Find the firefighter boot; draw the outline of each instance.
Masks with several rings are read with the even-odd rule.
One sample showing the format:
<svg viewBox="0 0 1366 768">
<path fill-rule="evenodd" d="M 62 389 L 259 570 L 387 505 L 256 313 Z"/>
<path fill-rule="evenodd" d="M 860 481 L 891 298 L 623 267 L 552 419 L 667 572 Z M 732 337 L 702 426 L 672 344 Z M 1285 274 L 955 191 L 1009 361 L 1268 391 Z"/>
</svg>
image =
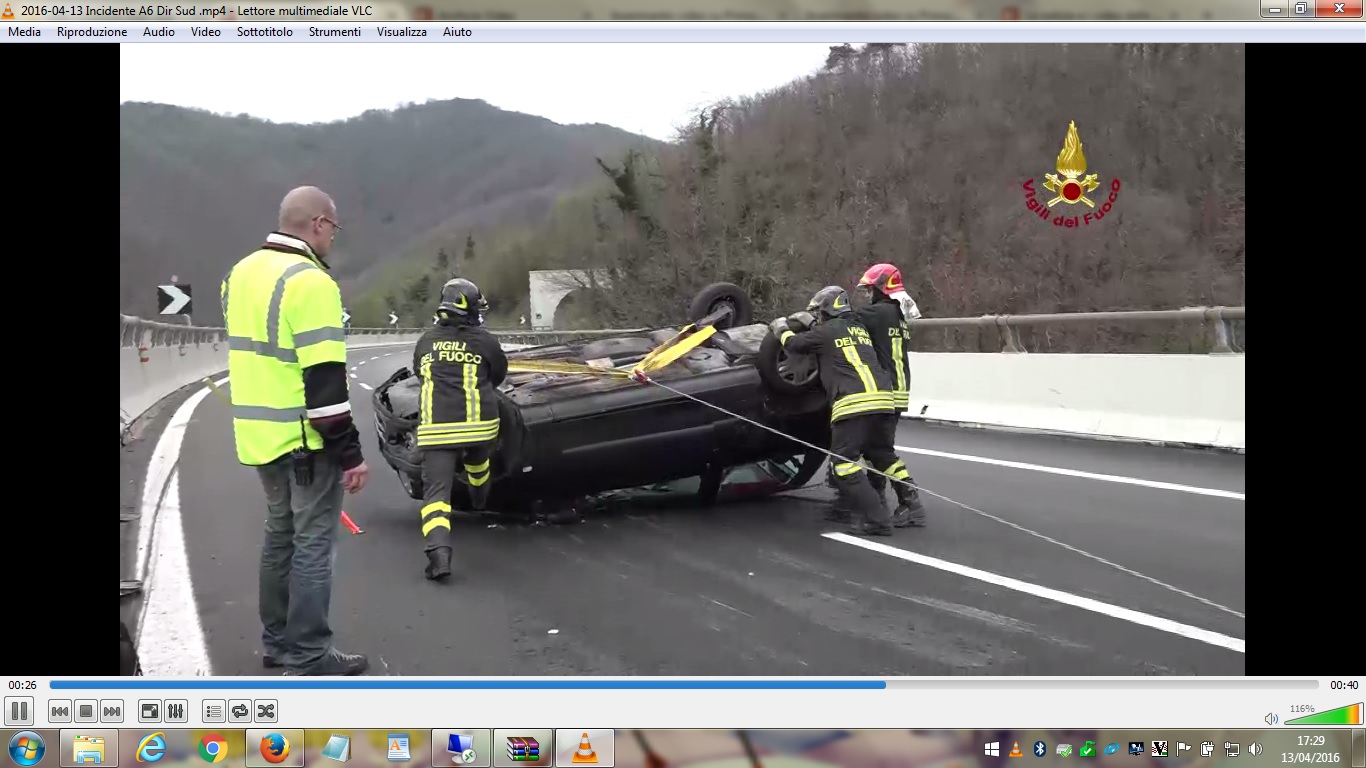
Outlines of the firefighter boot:
<svg viewBox="0 0 1366 768">
<path fill-rule="evenodd" d="M 892 518 L 893 525 L 898 528 L 919 527 L 925 527 L 927 523 L 926 516 L 926 511 L 916 488 L 905 483 L 897 482 L 895 486 L 899 504 Z M 908 479 L 910 484 L 914 484 L 914 479 Z"/>
<path fill-rule="evenodd" d="M 852 523 L 846 532 L 858 535 L 888 536 L 892 534 L 892 526 L 887 512 L 863 477 L 854 475 L 836 479 L 839 489 L 835 503 L 838 508 L 847 512 Z"/>
<path fill-rule="evenodd" d="M 447 522 L 447 527 L 439 527 L 429 532 L 426 538 L 425 552 L 428 562 L 424 572 L 427 580 L 440 581 L 446 579 L 451 575 L 451 561 L 452 557 L 451 536 L 451 531 Z"/>
<path fill-rule="evenodd" d="M 441 581 L 451 576 L 451 568 L 452 548 L 448 546 L 440 546 L 425 552 L 429 562 L 423 572 L 428 580 Z"/>
</svg>

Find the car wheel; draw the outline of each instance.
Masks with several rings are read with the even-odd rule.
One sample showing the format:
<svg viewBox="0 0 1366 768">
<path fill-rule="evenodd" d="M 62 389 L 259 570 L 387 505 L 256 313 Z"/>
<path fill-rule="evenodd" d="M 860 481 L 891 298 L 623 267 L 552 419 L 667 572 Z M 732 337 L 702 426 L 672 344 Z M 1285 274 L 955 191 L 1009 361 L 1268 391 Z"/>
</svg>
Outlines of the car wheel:
<svg viewBox="0 0 1366 768">
<path fill-rule="evenodd" d="M 401 485 L 406 493 L 412 498 L 416 500 L 424 500 L 425 486 L 423 480 L 420 476 L 414 476 L 406 472 L 399 471 L 398 474 Z"/>
<path fill-rule="evenodd" d="M 732 283 L 718 282 L 704 287 L 695 297 L 688 311 L 689 322 L 695 323 L 723 308 L 730 308 L 731 314 L 715 323 L 715 327 L 720 330 L 751 324 L 753 320 L 753 306 L 749 297 L 742 288 Z"/>
<path fill-rule="evenodd" d="M 762 381 L 771 392 L 779 396 L 799 397 L 819 390 L 821 386 L 816 358 L 808 355 L 788 355 L 778 340 L 772 333 L 768 333 L 761 343 L 755 365 Z"/>
</svg>

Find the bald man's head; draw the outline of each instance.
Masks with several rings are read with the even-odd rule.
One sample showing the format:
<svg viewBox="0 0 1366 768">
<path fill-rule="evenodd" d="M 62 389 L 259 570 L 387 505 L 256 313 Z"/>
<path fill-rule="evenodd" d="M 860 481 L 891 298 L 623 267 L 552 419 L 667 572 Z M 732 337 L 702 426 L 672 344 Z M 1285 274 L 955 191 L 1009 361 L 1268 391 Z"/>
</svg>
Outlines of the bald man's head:
<svg viewBox="0 0 1366 768">
<path fill-rule="evenodd" d="M 308 243 L 319 256 L 326 256 L 336 233 L 341 228 L 336 224 L 337 212 L 333 199 L 320 189 L 313 186 L 300 186 L 287 193 L 281 203 L 279 213 L 279 231 L 301 239 Z"/>
</svg>

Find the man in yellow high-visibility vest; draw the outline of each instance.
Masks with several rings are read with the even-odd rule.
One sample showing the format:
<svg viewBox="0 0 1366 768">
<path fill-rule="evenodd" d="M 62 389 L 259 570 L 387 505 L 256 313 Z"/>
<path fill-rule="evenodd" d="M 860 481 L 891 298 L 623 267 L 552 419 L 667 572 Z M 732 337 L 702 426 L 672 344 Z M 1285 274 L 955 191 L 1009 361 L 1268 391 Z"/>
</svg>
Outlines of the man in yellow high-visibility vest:
<svg viewBox="0 0 1366 768">
<path fill-rule="evenodd" d="M 263 626 L 264 666 L 296 675 L 353 675 L 363 673 L 369 664 L 364 655 L 343 653 L 333 646 L 329 617 L 333 560 L 344 492 L 360 492 L 369 477 L 356 428 L 351 420 L 341 293 L 324 260 L 340 227 L 333 199 L 314 186 L 290 190 L 281 203 L 278 230 L 269 234 L 262 246 L 236 264 L 222 282 L 221 297 L 229 345 L 229 370 L 235 442 L 240 463 L 257 468 L 266 496 L 266 528 L 260 563 L 259 611 Z"/>
</svg>

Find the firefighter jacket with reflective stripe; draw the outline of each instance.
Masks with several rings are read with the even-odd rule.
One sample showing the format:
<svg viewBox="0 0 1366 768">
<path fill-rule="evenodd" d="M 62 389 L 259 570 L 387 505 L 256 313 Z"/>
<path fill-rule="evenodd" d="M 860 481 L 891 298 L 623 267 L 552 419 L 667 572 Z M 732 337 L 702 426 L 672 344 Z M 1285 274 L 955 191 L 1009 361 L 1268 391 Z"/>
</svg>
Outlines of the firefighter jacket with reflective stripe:
<svg viewBox="0 0 1366 768">
<path fill-rule="evenodd" d="M 831 401 L 831 422 L 837 422 L 849 417 L 873 413 L 888 413 L 895 410 L 888 376 L 879 363 L 873 341 L 868 330 L 850 314 L 827 319 L 812 329 L 801 333 L 785 332 L 779 338 L 787 353 L 816 355 L 821 383 Z"/>
<path fill-rule="evenodd" d="M 856 309 L 855 314 L 859 321 L 868 329 L 880 363 L 890 377 L 895 406 L 902 412 L 909 408 L 909 388 L 910 378 L 909 355 L 910 327 L 906 320 L 898 301 L 877 297 L 873 303 Z"/>
<path fill-rule="evenodd" d="M 221 297 L 228 340 L 234 434 L 239 462 L 255 466 L 268 464 L 298 448 L 329 452 L 346 470 L 361 463 L 359 436 L 351 421 L 340 288 L 326 271 L 326 266 L 302 240 L 272 232 L 265 245 L 236 264 L 221 284 Z"/>
<path fill-rule="evenodd" d="M 507 375 L 508 361 L 496 336 L 481 327 L 455 321 L 442 321 L 422 334 L 414 349 L 414 370 L 420 378 L 420 413 L 416 436 L 418 447 L 456 447 L 493 441 L 498 437 L 500 422 L 496 389 Z"/>
</svg>

